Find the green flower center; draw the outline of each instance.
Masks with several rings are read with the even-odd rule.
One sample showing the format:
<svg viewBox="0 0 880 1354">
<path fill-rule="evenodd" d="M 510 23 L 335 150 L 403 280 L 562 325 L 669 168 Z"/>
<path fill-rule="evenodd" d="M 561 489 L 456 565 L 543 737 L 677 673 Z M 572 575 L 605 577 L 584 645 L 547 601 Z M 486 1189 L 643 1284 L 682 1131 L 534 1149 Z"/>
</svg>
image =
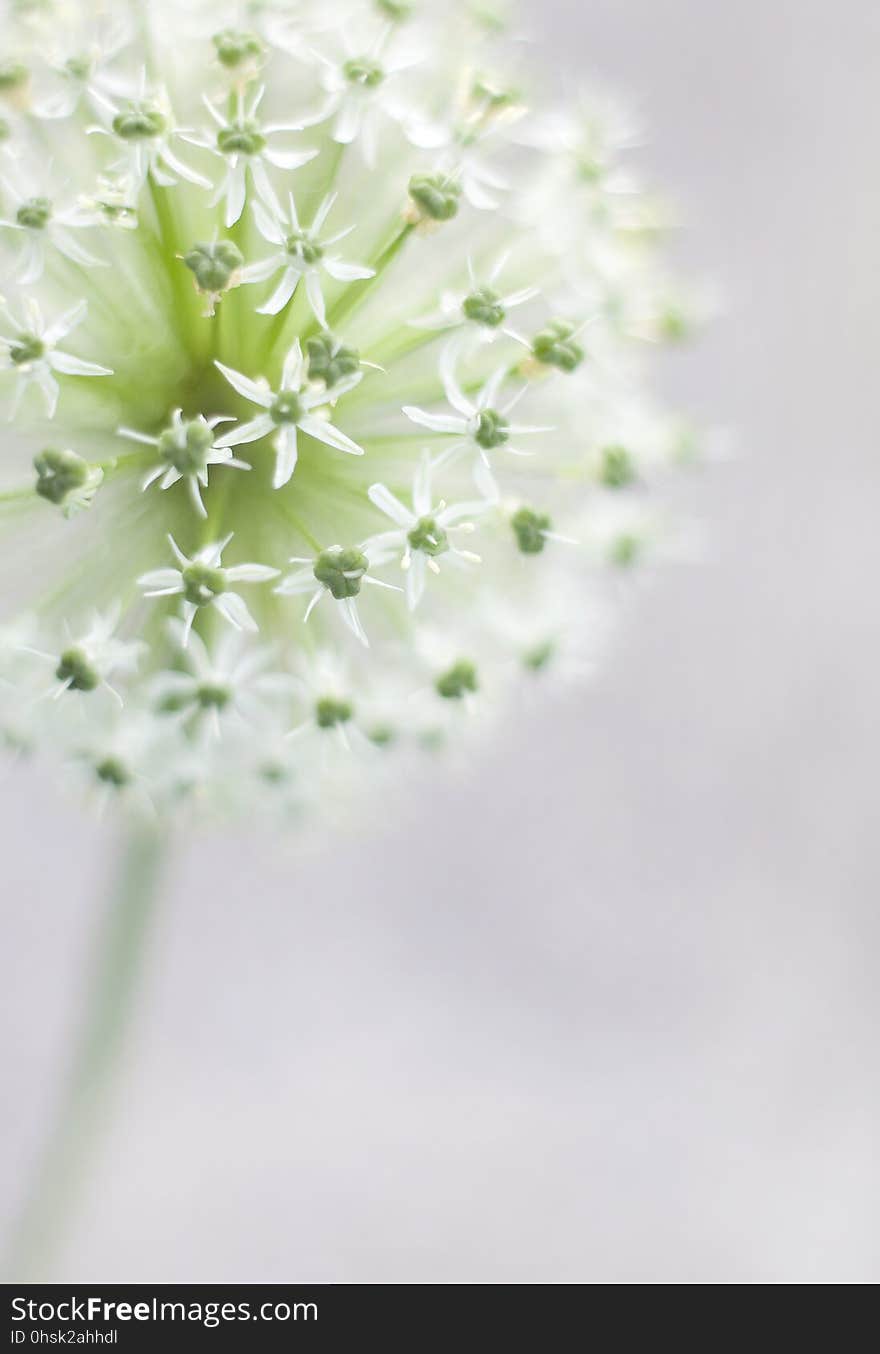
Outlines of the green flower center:
<svg viewBox="0 0 880 1354">
<path fill-rule="evenodd" d="M 26 83 L 29 77 L 28 68 L 21 63 L 10 61 L 0 61 L 0 92 L 7 92 L 16 90 Z"/>
<path fill-rule="evenodd" d="M 234 274 L 244 263 L 243 253 L 233 241 L 222 240 L 212 243 L 198 243 L 183 256 L 184 265 L 194 274 L 197 287 L 203 292 L 218 293 L 227 289 Z"/>
<path fill-rule="evenodd" d="M 209 605 L 215 597 L 225 592 L 228 586 L 225 570 L 219 567 L 206 565 L 197 561 L 183 567 L 182 576 L 185 600 L 197 607 Z"/>
<path fill-rule="evenodd" d="M 219 62 L 229 69 L 234 69 L 245 62 L 255 62 L 261 59 L 263 52 L 263 46 L 258 36 L 253 32 L 230 29 L 226 29 L 213 36 L 212 40 Z"/>
<path fill-rule="evenodd" d="M 270 416 L 276 425 L 296 424 L 305 412 L 301 400 L 295 392 L 289 391 L 281 391 L 274 399 L 268 410 Z"/>
<path fill-rule="evenodd" d="M 221 710 L 225 708 L 231 699 L 231 693 L 228 687 L 220 683 L 206 681 L 199 684 L 196 690 L 196 700 L 201 709 L 214 709 Z"/>
<path fill-rule="evenodd" d="M 411 547 L 433 557 L 440 555 L 447 551 L 449 547 L 448 537 L 446 533 L 437 523 L 435 518 L 429 514 L 420 518 L 407 535 L 407 539 Z"/>
<path fill-rule="evenodd" d="M 74 79 L 81 82 L 86 82 L 92 73 L 93 67 L 93 63 L 90 58 L 83 56 L 70 58 L 64 62 L 64 71 Z"/>
<path fill-rule="evenodd" d="M 86 653 L 80 648 L 74 646 L 67 649 L 61 654 L 55 674 L 59 681 L 67 684 L 70 688 L 85 692 L 93 691 L 100 684 L 100 676 L 91 663 Z"/>
<path fill-rule="evenodd" d="M 285 244 L 286 252 L 299 262 L 308 265 L 316 264 L 323 256 L 324 251 L 318 241 L 305 232 L 295 232 L 286 237 Z"/>
<path fill-rule="evenodd" d="M 183 424 L 184 438 L 181 446 L 180 430 L 172 425 L 164 430 L 159 436 L 157 449 L 160 459 L 172 466 L 182 475 L 196 475 L 207 468 L 207 455 L 213 444 L 213 431 L 203 420 L 195 419 Z"/>
<path fill-rule="evenodd" d="M 121 760 L 113 756 L 108 756 L 97 763 L 94 768 L 97 779 L 102 783 L 117 789 L 122 789 L 130 783 L 132 778 L 131 773 Z"/>
<path fill-rule="evenodd" d="M 163 113 L 154 104 L 143 102 L 130 104 L 113 118 L 112 129 L 123 140 L 145 140 L 158 138 L 167 130 L 167 120 Z"/>
<path fill-rule="evenodd" d="M 462 304 L 463 313 L 467 319 L 491 328 L 497 327 L 503 323 L 506 314 L 497 294 L 488 287 L 478 289 L 466 297 Z"/>
<path fill-rule="evenodd" d="M 16 212 L 16 223 L 25 228 L 36 230 L 44 229 L 48 223 L 52 213 L 52 205 L 49 199 L 42 197 L 34 197 L 21 203 Z"/>
<path fill-rule="evenodd" d="M 412 0 L 376 0 L 377 7 L 381 13 L 394 22 L 401 22 L 409 18 L 412 13 L 413 7 Z"/>
<path fill-rule="evenodd" d="M 538 361 L 568 373 L 574 371 L 584 359 L 584 350 L 574 339 L 575 326 L 566 320 L 553 320 L 537 334 L 532 347 L 533 354 Z"/>
<path fill-rule="evenodd" d="M 368 561 L 365 555 L 356 548 L 335 547 L 321 552 L 314 563 L 313 570 L 316 580 L 328 589 L 336 600 L 341 600 L 359 595 L 361 588 L 361 581 L 368 569 Z"/>
<path fill-rule="evenodd" d="M 617 537 L 611 548 L 610 554 L 611 562 L 622 568 L 629 568 L 635 564 L 641 551 L 642 544 L 637 536 L 625 533 Z"/>
<path fill-rule="evenodd" d="M 326 697 L 318 700 L 315 707 L 315 717 L 318 727 L 322 729 L 330 729 L 346 723 L 353 717 L 353 707 L 349 702 L 331 697 Z"/>
<path fill-rule="evenodd" d="M 477 416 L 474 423 L 472 435 L 476 443 L 485 450 L 490 450 L 504 444 L 509 438 L 509 423 L 503 416 L 491 409 L 481 410 Z"/>
<path fill-rule="evenodd" d="M 89 468 L 85 460 L 71 450 L 59 450 L 48 448 L 37 455 L 34 460 L 34 467 L 37 473 L 36 493 L 54 504 L 61 504 L 72 490 L 82 487 L 88 478 Z"/>
<path fill-rule="evenodd" d="M 11 341 L 9 345 L 9 356 L 12 363 L 17 366 L 23 366 L 37 361 L 44 357 L 46 350 L 44 342 L 35 335 L 19 335 L 16 339 Z"/>
<path fill-rule="evenodd" d="M 345 377 L 358 371 L 360 364 L 359 353 L 353 348 L 338 345 L 331 335 L 322 334 L 313 336 L 306 341 L 306 350 L 308 361 L 308 374 L 310 380 L 322 380 L 328 389 Z"/>
<path fill-rule="evenodd" d="M 475 693 L 478 689 L 478 681 L 476 668 L 474 664 L 467 660 L 459 660 L 446 672 L 436 679 L 435 688 L 438 694 L 445 699 L 456 700 L 462 699 L 466 693 Z"/>
<path fill-rule="evenodd" d="M 626 448 L 620 445 L 610 445 L 603 449 L 601 462 L 600 477 L 602 484 L 609 488 L 621 488 L 631 483 L 635 477 L 635 470 L 630 456 Z"/>
<path fill-rule="evenodd" d="M 555 647 L 552 641 L 546 641 L 525 652 L 522 661 L 526 669 L 535 672 L 541 671 L 547 667 L 555 655 Z"/>
<path fill-rule="evenodd" d="M 371 89 L 379 86 L 385 78 L 383 69 L 376 61 L 366 58 L 353 58 L 346 61 L 343 66 L 343 72 L 349 83 Z"/>
<path fill-rule="evenodd" d="M 542 552 L 545 546 L 545 534 L 552 526 L 550 516 L 525 507 L 518 510 L 510 520 L 520 551 L 526 554 L 537 554 Z"/>
<path fill-rule="evenodd" d="M 265 147 L 267 142 L 258 122 L 251 118 L 246 118 L 231 123 L 217 132 L 217 147 L 224 155 L 241 154 L 248 156 L 258 155 Z"/>
</svg>

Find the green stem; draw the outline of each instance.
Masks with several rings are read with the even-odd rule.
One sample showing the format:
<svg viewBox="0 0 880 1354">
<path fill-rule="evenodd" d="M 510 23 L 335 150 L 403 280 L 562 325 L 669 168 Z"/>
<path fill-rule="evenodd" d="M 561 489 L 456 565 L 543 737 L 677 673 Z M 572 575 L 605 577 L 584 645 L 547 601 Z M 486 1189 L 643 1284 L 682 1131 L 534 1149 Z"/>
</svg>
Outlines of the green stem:
<svg viewBox="0 0 880 1354">
<path fill-rule="evenodd" d="M 373 264 L 374 274 L 371 278 L 348 285 L 328 312 L 326 328 L 330 330 L 336 329 L 342 319 L 348 318 L 355 309 L 362 305 L 387 269 L 401 250 L 414 229 L 412 224 L 407 223 L 403 225 L 376 258 Z M 305 336 L 306 338 L 318 326 L 312 325 Z"/>
<path fill-rule="evenodd" d="M 155 914 L 161 874 L 162 845 L 158 828 L 133 827 L 120 857 L 112 893 L 93 954 L 84 1014 L 65 1089 L 38 1166 L 33 1188 L 22 1212 L 3 1268 L 16 1281 L 45 1279 L 75 1207 L 112 1106 L 114 1084 L 122 1066 L 151 924 Z"/>
</svg>

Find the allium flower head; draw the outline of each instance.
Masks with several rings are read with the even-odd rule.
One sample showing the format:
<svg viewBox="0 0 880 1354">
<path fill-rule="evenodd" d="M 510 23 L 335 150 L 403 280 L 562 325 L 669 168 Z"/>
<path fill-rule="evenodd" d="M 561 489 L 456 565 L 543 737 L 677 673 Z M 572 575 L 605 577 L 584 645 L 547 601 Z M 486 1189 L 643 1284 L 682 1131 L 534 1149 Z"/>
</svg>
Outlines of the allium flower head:
<svg viewBox="0 0 880 1354">
<path fill-rule="evenodd" d="M 657 212 L 626 164 L 632 130 L 607 100 L 581 95 L 569 108 L 547 97 L 493 10 L 461 0 L 305 0 L 284 4 L 46 1 L 3 6 L 5 60 L 0 67 L 0 406 L 11 422 L 0 457 L 0 549 L 5 567 L 0 662 L 0 727 L 11 747 L 58 750 L 102 797 L 163 810 L 275 803 L 282 813 L 325 807 L 438 746 L 480 734 L 518 688 L 588 671 L 629 581 L 667 551 L 673 534 L 659 497 L 665 477 L 694 460 L 694 434 L 652 401 L 641 358 L 681 334 L 688 307 L 657 258 Z"/>
</svg>

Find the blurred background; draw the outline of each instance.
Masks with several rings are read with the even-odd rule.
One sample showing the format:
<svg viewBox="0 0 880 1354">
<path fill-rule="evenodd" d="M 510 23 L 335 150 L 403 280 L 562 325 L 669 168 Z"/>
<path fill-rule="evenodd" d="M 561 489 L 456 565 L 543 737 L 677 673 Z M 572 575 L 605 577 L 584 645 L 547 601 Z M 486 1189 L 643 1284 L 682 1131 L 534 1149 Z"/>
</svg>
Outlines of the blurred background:
<svg viewBox="0 0 880 1354">
<path fill-rule="evenodd" d="M 880 345 L 880 180 L 873 135 L 880 119 L 880 13 L 870 0 L 742 0 L 733 7 L 678 0 L 531 0 L 531 19 L 551 73 L 588 70 L 632 97 L 652 135 L 638 160 L 681 203 L 680 264 L 717 282 L 727 309 L 694 351 L 665 360 L 661 375 L 670 395 L 708 421 L 736 429 L 737 458 L 699 476 L 691 497 L 708 539 L 707 559 L 660 575 L 592 687 L 521 721 L 471 774 L 415 785 L 406 819 L 298 859 L 252 825 L 182 847 L 159 927 L 118 1113 L 57 1276 L 68 1281 L 448 1283 L 874 1283 L 880 1278 L 877 1037 L 878 853 L 877 769 L 880 545 L 876 367 Z M 114 839 L 40 774 L 19 770 L 0 784 L 1 892 L 14 917 L 3 982 L 2 1222 L 12 1214 L 63 1064 Z"/>
</svg>

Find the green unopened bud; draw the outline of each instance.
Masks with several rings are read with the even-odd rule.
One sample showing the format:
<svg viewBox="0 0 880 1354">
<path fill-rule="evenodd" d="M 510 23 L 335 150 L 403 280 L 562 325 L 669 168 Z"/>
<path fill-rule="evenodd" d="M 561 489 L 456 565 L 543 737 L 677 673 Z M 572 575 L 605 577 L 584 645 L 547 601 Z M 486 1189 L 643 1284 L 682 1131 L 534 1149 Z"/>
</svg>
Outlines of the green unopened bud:
<svg viewBox="0 0 880 1354">
<path fill-rule="evenodd" d="M 353 348 L 339 345 L 329 333 L 311 336 L 306 342 L 306 353 L 308 361 L 308 376 L 311 381 L 322 380 L 328 389 L 335 385 L 342 379 L 357 372 L 360 366 L 359 353 Z"/>
<path fill-rule="evenodd" d="M 551 366 L 568 373 L 573 372 L 585 358 L 584 350 L 573 337 L 576 327 L 566 320 L 558 319 L 550 322 L 536 335 L 532 347 L 533 356 L 542 364 Z"/>
<path fill-rule="evenodd" d="M 225 569 L 214 566 L 209 566 L 199 562 L 192 562 L 182 569 L 183 594 L 187 602 L 198 607 L 210 604 L 215 597 L 225 592 L 228 586 Z"/>
<path fill-rule="evenodd" d="M 392 22 L 402 22 L 409 18 L 414 10 L 412 0 L 376 0 L 377 9 Z"/>
<path fill-rule="evenodd" d="M 268 410 L 270 416 L 276 425 L 291 424 L 296 424 L 305 412 L 301 402 L 296 393 L 291 391 L 282 391 L 274 399 Z"/>
<path fill-rule="evenodd" d="M 241 154 L 248 156 L 258 155 L 265 147 L 267 143 L 259 123 L 254 119 L 246 118 L 231 123 L 218 130 L 216 142 L 218 150 L 225 155 Z"/>
<path fill-rule="evenodd" d="M 0 61 L 0 94 L 20 90 L 27 82 L 29 78 L 28 68 L 22 62 L 8 61 Z"/>
<path fill-rule="evenodd" d="M 444 553 L 450 548 L 447 534 L 437 523 L 433 516 L 427 515 L 419 519 L 407 535 L 407 539 L 411 547 L 433 557 Z"/>
<path fill-rule="evenodd" d="M 193 273 L 196 285 L 200 291 L 212 294 L 220 293 L 235 285 L 236 275 L 244 263 L 243 254 L 236 244 L 229 240 L 221 240 L 211 243 L 197 243 L 183 257 L 184 264 Z"/>
<path fill-rule="evenodd" d="M 473 663 L 467 660 L 459 660 L 446 672 L 435 680 L 435 689 L 439 695 L 445 699 L 461 699 L 468 693 L 475 693 L 478 689 L 478 683 L 476 667 Z"/>
<path fill-rule="evenodd" d="M 250 31 L 226 29 L 212 36 L 212 41 L 219 61 L 224 67 L 233 70 L 244 64 L 253 65 L 261 61 L 263 54 L 263 45 L 258 35 Z"/>
<path fill-rule="evenodd" d="M 16 223 L 20 226 L 27 229 L 38 230 L 44 229 L 48 223 L 52 214 L 52 205 L 49 199 L 42 197 L 34 197 L 21 203 L 16 212 Z"/>
<path fill-rule="evenodd" d="M 408 188 L 409 196 L 422 217 L 438 221 L 445 221 L 454 218 L 458 211 L 461 188 L 456 181 L 443 174 L 417 174 L 410 179 Z"/>
<path fill-rule="evenodd" d="M 321 552 L 314 563 L 313 570 L 316 580 L 328 589 L 335 600 L 341 600 L 359 595 L 361 588 L 361 582 L 369 566 L 367 558 L 358 548 L 334 547 Z"/>
<path fill-rule="evenodd" d="M 77 81 L 84 82 L 88 80 L 94 70 L 94 62 L 87 56 L 74 56 L 64 61 L 64 70 L 69 76 Z"/>
<path fill-rule="evenodd" d="M 624 487 L 632 482 L 635 477 L 635 471 L 631 457 L 625 447 L 616 444 L 607 446 L 603 449 L 601 455 L 600 478 L 602 484 L 609 488 L 615 489 Z"/>
<path fill-rule="evenodd" d="M 173 466 L 182 475 L 200 474 L 207 468 L 207 455 L 213 444 L 214 432 L 203 419 L 194 419 L 183 424 L 184 440 L 181 446 L 180 431 L 172 424 L 159 435 L 157 449 L 160 459 Z"/>
<path fill-rule="evenodd" d="M 122 789 L 131 783 L 132 777 L 131 772 L 119 758 L 112 755 L 104 758 L 95 764 L 94 771 L 97 778 L 101 783 L 116 789 Z"/>
<path fill-rule="evenodd" d="M 9 341 L 8 350 L 10 361 L 17 366 L 24 366 L 37 361 L 44 357 L 46 351 L 44 342 L 35 335 L 19 335 L 16 339 Z"/>
<path fill-rule="evenodd" d="M 349 83 L 356 84 L 369 89 L 378 87 L 385 78 L 383 69 L 376 61 L 368 57 L 362 58 L 353 58 L 346 61 L 343 66 L 343 72 Z"/>
<path fill-rule="evenodd" d="M 10 124 L 6 119 L 0 117 L 0 143 L 4 143 L 10 138 L 12 131 Z"/>
<path fill-rule="evenodd" d="M 685 341 L 691 334 L 691 323 L 689 318 L 682 309 L 670 305 L 658 315 L 657 328 L 658 334 L 661 339 L 671 343 L 679 343 Z"/>
<path fill-rule="evenodd" d="M 550 530 L 552 525 L 549 515 L 541 513 L 524 506 L 513 515 L 511 523 L 520 551 L 526 554 L 537 554 L 543 551 L 546 541 L 546 532 Z"/>
<path fill-rule="evenodd" d="M 506 317 L 505 309 L 500 303 L 500 298 L 492 289 L 485 287 L 478 289 L 466 297 L 462 304 L 462 309 L 466 318 L 487 327 L 495 328 L 501 325 Z"/>
<path fill-rule="evenodd" d="M 319 728 L 330 729 L 349 722 L 353 715 L 353 707 L 349 702 L 331 697 L 327 697 L 317 700 L 315 707 L 315 719 Z"/>
<path fill-rule="evenodd" d="M 485 409 L 478 414 L 473 432 L 475 443 L 485 450 L 490 450 L 502 445 L 509 440 L 509 422 L 495 410 Z"/>
<path fill-rule="evenodd" d="M 154 103 L 140 102 L 130 104 L 115 116 L 112 123 L 112 130 L 123 140 L 141 140 L 154 139 L 162 135 L 167 130 L 167 118 Z"/>
<path fill-rule="evenodd" d="M 548 666 L 555 654 L 555 646 L 551 641 L 547 641 L 527 650 L 522 659 L 523 665 L 527 670 L 534 672 L 540 672 Z"/>
<path fill-rule="evenodd" d="M 100 683 L 100 676 L 87 655 L 80 647 L 72 646 L 61 654 L 55 674 L 57 679 L 70 688 L 84 692 L 90 692 L 97 688 Z"/>
<path fill-rule="evenodd" d="M 392 726 L 385 724 L 381 724 L 373 727 L 367 732 L 367 736 L 371 743 L 380 748 L 388 747 L 394 742 L 396 735 L 395 731 Z"/>
<path fill-rule="evenodd" d="M 36 455 L 33 463 L 37 474 L 36 493 L 51 503 L 58 505 L 62 504 L 70 493 L 85 486 L 90 477 L 90 467 L 84 459 L 71 450 L 59 450 L 48 448 Z"/>
</svg>

